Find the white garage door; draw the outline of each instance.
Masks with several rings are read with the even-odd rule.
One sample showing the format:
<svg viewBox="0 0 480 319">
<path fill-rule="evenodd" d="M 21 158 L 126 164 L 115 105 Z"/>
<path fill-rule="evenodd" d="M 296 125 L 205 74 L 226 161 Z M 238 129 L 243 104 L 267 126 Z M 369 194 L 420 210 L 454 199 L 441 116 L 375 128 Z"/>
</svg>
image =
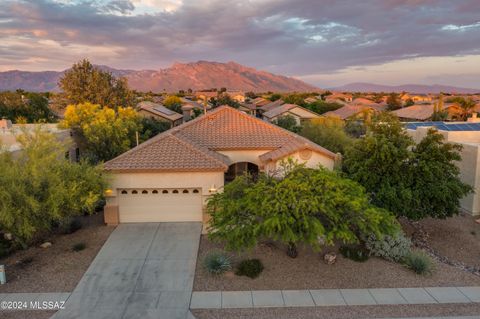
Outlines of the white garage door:
<svg viewBox="0 0 480 319">
<path fill-rule="evenodd" d="M 202 202 L 200 189 L 120 189 L 118 192 L 120 223 L 149 222 L 175 222 L 202 221 Z"/>
</svg>

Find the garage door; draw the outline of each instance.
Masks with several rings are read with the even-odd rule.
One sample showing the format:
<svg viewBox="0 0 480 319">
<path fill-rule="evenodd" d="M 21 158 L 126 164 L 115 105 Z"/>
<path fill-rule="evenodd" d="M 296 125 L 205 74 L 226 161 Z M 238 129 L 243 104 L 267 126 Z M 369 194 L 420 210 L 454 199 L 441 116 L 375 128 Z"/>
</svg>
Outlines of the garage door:
<svg viewBox="0 0 480 319">
<path fill-rule="evenodd" d="M 120 223 L 149 222 L 173 222 L 202 221 L 202 201 L 200 189 L 122 189 L 118 191 Z"/>
</svg>

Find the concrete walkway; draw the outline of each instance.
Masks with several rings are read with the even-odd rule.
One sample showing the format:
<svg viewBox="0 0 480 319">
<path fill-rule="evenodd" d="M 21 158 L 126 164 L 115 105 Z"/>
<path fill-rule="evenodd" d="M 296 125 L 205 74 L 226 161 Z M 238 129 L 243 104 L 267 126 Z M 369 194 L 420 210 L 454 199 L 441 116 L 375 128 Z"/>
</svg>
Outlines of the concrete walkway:
<svg viewBox="0 0 480 319">
<path fill-rule="evenodd" d="M 370 305 L 392 305 L 425 304 L 466 303 L 480 303 L 480 287 L 428 287 L 424 288 L 389 288 L 367 289 L 332 289 L 310 290 L 275 290 L 253 291 L 215 291 L 193 292 L 190 307 L 192 309 L 250 308 L 281 307 L 347 306 Z"/>
<path fill-rule="evenodd" d="M 112 233 L 67 301 L 65 309 L 56 313 L 52 318 L 59 319 L 73 318 L 78 319 L 114 319 L 127 318 L 132 319 L 139 318 L 146 319 L 150 318 L 183 319 L 190 317 L 189 306 L 193 285 L 194 273 L 201 231 L 201 223 L 143 223 L 141 224 L 122 224 Z"/>
</svg>

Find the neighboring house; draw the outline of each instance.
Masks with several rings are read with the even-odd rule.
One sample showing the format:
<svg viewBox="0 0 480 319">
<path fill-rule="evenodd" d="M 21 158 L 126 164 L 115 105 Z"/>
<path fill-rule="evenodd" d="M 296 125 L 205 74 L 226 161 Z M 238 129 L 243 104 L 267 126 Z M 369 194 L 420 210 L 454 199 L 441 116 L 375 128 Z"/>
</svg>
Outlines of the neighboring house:
<svg viewBox="0 0 480 319">
<path fill-rule="evenodd" d="M 327 112 L 322 114 L 322 116 L 327 116 L 340 118 L 340 119 L 344 120 L 352 118 L 364 118 L 374 113 L 381 111 L 381 107 L 375 107 L 367 105 L 346 105 L 336 110 Z"/>
<path fill-rule="evenodd" d="M 218 96 L 218 95 L 217 91 L 198 91 L 194 93 L 196 98 L 201 100 L 205 100 L 209 101 L 212 98 L 216 99 Z"/>
<path fill-rule="evenodd" d="M 68 142 L 68 149 L 65 150 L 65 156 L 72 161 L 80 161 L 80 147 L 75 143 L 71 129 L 60 129 L 57 124 L 12 124 L 11 120 L 4 119 L 0 119 L 0 148 L 5 148 L 14 155 L 19 154 L 22 150 L 21 144 L 17 140 L 18 136 L 24 133 L 31 133 L 39 128 L 55 135 L 58 140 L 62 142 Z"/>
<path fill-rule="evenodd" d="M 459 143 L 463 147 L 461 153 L 462 160 L 457 163 L 460 170 L 460 177 L 462 181 L 474 187 L 474 193 L 468 195 L 461 200 L 461 208 L 465 211 L 473 215 L 480 215 L 480 124 L 474 116 L 469 123 L 463 122 L 416 122 L 406 123 L 407 132 L 412 136 L 417 144 L 426 135 L 429 128 L 434 127 L 445 137 L 445 142 Z"/>
<path fill-rule="evenodd" d="M 378 107 L 379 105 L 379 104 L 369 99 L 360 97 L 353 100 L 353 101 L 348 104 L 351 105 L 358 105 L 369 106 Z"/>
<path fill-rule="evenodd" d="M 403 103 L 404 103 L 409 100 L 412 100 L 414 103 L 419 104 L 427 104 L 432 102 L 432 98 L 430 95 L 426 94 L 413 94 L 403 93 L 400 98 Z"/>
<path fill-rule="evenodd" d="M 170 123 L 171 127 L 177 126 L 183 122 L 183 115 L 173 111 L 162 105 L 148 101 L 144 101 L 137 104 L 137 109 L 139 114 L 144 117 L 154 118 L 154 119 Z"/>
<path fill-rule="evenodd" d="M 260 110 L 258 111 L 261 113 L 269 111 L 272 109 L 284 104 L 286 103 L 283 100 L 279 99 L 278 100 L 271 102 L 262 106 L 256 109 Z"/>
<path fill-rule="evenodd" d="M 267 99 L 260 97 L 258 97 L 256 98 L 251 101 L 251 103 L 256 105 L 257 107 L 261 107 L 267 104 L 271 103 L 271 101 Z"/>
<path fill-rule="evenodd" d="M 204 115 L 158 135 L 129 151 L 105 163 L 104 167 L 112 176 L 111 188 L 107 193 L 107 203 L 105 207 L 105 221 L 110 224 L 134 222 L 159 222 L 208 221 L 208 216 L 203 212 L 208 197 L 222 190 L 224 184 L 247 172 L 253 175 L 263 172 L 273 174 L 279 170 L 281 161 L 291 158 L 312 168 L 321 165 L 329 170 L 333 169 L 336 158 L 336 154 L 300 136 L 227 106 L 221 106 Z"/>
<path fill-rule="evenodd" d="M 416 104 L 411 106 L 392 111 L 392 113 L 399 117 L 403 121 L 427 121 L 431 119 L 434 111 L 434 104 Z M 457 119 L 461 113 L 461 110 L 459 106 L 453 103 L 446 103 L 443 107 L 443 111 L 447 112 L 447 119 L 452 120 Z"/>
<path fill-rule="evenodd" d="M 245 101 L 245 93 L 241 91 L 226 91 L 225 93 L 232 99 L 237 102 L 242 103 L 246 102 Z"/>
<path fill-rule="evenodd" d="M 211 103 L 207 102 L 206 105 L 204 100 L 199 102 L 195 101 L 185 98 L 181 98 L 182 104 L 183 121 L 185 122 L 189 120 L 194 117 L 195 113 L 199 114 L 204 112 L 210 110 L 212 107 Z"/>
<path fill-rule="evenodd" d="M 316 118 L 320 118 L 320 115 L 314 112 L 302 107 L 295 104 L 283 104 L 279 106 L 263 113 L 262 115 L 263 119 L 267 121 L 272 122 L 276 120 L 281 117 L 288 115 L 294 117 L 296 121 L 299 126 L 302 122 Z"/>
<path fill-rule="evenodd" d="M 304 102 L 308 104 L 309 104 L 313 103 L 317 101 L 317 99 L 313 97 L 308 97 L 304 99 Z"/>
<path fill-rule="evenodd" d="M 334 103 L 334 102 L 338 103 L 339 102 L 350 103 L 354 100 L 353 99 L 352 95 L 348 94 L 338 93 L 334 93 L 325 97 L 325 101 L 330 103 Z"/>
</svg>

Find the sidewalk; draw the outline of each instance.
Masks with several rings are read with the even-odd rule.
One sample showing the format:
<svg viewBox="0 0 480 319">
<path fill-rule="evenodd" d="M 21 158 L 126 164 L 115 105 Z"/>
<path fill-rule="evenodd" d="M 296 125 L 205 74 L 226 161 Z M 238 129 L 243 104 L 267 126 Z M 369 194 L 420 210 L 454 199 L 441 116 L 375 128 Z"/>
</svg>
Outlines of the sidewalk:
<svg viewBox="0 0 480 319">
<path fill-rule="evenodd" d="M 246 308 L 285 307 L 307 307 L 340 306 L 379 305 L 438 304 L 461 303 L 480 303 L 480 287 L 426 287 L 424 288 L 388 288 L 366 289 L 332 289 L 310 290 L 274 290 L 252 291 L 201 291 L 193 292 L 190 307 L 192 309 L 213 309 Z"/>
</svg>

